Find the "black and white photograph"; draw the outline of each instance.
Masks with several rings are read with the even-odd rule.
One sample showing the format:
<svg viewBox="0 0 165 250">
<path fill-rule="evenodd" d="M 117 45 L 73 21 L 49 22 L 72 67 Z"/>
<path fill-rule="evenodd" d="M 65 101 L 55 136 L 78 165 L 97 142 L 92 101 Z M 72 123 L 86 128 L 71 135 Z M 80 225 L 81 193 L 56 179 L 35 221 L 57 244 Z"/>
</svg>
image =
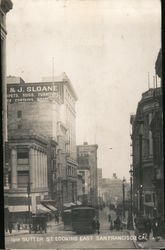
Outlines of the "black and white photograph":
<svg viewBox="0 0 165 250">
<path fill-rule="evenodd" d="M 158 249 L 165 248 L 164 174 L 163 155 L 162 53 L 161 36 L 161 0 L 0 0 L 1 42 L 2 104 L 3 152 L 3 176 L 5 249 L 75 249 Z"/>
</svg>

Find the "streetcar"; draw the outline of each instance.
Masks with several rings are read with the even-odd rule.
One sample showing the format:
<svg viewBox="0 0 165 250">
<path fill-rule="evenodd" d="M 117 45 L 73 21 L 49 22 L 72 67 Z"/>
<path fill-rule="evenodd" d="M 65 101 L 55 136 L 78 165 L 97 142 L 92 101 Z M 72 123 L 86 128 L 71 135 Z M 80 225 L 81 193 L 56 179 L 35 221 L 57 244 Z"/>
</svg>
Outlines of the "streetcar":
<svg viewBox="0 0 165 250">
<path fill-rule="evenodd" d="M 66 209 L 68 210 L 64 210 L 63 213 L 63 218 L 64 226 L 64 230 L 69 230 L 67 231 L 72 230 L 72 226 L 71 215 L 71 209 Z"/>
<path fill-rule="evenodd" d="M 96 209 L 92 207 L 82 206 L 81 207 L 73 208 L 71 212 L 72 228 L 72 230 L 76 232 L 77 234 L 81 234 L 94 233 L 96 229 L 95 229 L 94 225 L 94 221 L 96 217 Z"/>
</svg>

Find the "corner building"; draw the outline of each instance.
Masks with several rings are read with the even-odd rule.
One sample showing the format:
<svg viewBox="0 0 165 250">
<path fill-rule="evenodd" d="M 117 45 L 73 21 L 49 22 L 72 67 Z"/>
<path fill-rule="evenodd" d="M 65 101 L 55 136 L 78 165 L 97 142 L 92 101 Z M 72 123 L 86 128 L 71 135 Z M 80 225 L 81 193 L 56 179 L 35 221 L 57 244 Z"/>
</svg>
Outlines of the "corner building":
<svg viewBox="0 0 165 250">
<path fill-rule="evenodd" d="M 132 136 L 131 134 L 132 141 L 133 163 L 133 195 L 134 211 L 137 215 L 141 213 L 142 214 L 149 217 L 160 216 L 160 218 L 163 214 L 163 201 L 164 199 L 162 195 L 163 193 L 163 168 L 162 161 L 163 157 L 162 150 L 163 145 L 162 138 L 162 132 L 163 134 L 161 123 L 158 118 L 158 114 L 160 114 L 160 106 L 162 95 L 161 88 L 156 88 L 154 89 L 150 89 L 142 94 L 142 98 L 138 104 L 136 115 L 131 115 L 130 121 L 132 125 Z M 140 197 L 140 189 L 139 185 L 142 185 L 142 197 Z M 142 199 L 142 211 L 140 211 L 140 198 Z M 142 137 L 142 141 L 140 145 L 140 133 Z M 140 161 L 140 151 L 142 151 L 141 162 Z M 142 127 L 139 122 L 142 119 Z"/>
<path fill-rule="evenodd" d="M 13 8 L 13 4 L 11 0 L 1 0 L 0 3 L 0 35 L 1 41 L 0 39 L 1 61 L 1 71 L 0 73 L 1 85 L 0 89 L 1 93 L 1 97 L 2 103 L 1 101 L 2 126 L 3 138 L 1 138 L 1 144 L 4 150 L 1 151 L 1 154 L 3 154 L 3 176 L 4 194 L 4 198 L 6 202 L 5 205 L 5 210 L 4 214 L 5 218 L 5 227 L 7 227 L 8 223 L 8 189 L 9 191 L 8 182 L 8 158 L 7 129 L 7 105 L 6 76 L 6 40 L 7 36 L 6 17 L 8 12 Z M 1 207 L 0 211 L 3 211 L 3 207 Z M 2 193 L 2 188 L 1 191 Z M 2 196 L 3 198 L 3 193 Z"/>
<path fill-rule="evenodd" d="M 52 81 L 52 78 L 48 79 L 43 82 L 31 83 L 25 83 L 20 77 L 8 77 L 7 98 L 8 96 L 8 128 L 10 141 L 10 145 L 14 139 L 19 145 L 19 140 L 16 135 L 20 136 L 26 142 L 26 136 L 36 136 L 45 141 L 46 159 L 46 171 L 45 168 L 45 161 L 41 156 L 40 161 L 40 171 L 38 168 L 38 173 L 42 172 L 43 177 L 48 182 L 45 182 L 45 191 L 48 191 L 41 198 L 41 203 L 51 200 L 54 201 L 54 206 L 61 212 L 65 203 L 76 202 L 77 188 L 77 172 L 75 126 L 76 115 L 75 110 L 75 104 L 77 97 L 69 79 L 64 72 L 63 74 Z M 30 182 L 34 182 L 38 178 L 42 188 L 43 182 L 40 175 L 35 175 L 33 169 L 30 178 Z M 13 188 L 11 185 L 13 178 L 12 173 L 9 177 L 10 190 L 13 194 Z M 18 185 L 14 191 L 15 196 L 18 190 Z M 19 174 L 17 171 L 17 181 L 13 181 L 17 183 Z M 11 174 L 13 167 L 11 164 Z"/>
<path fill-rule="evenodd" d="M 9 135 L 9 150 L 10 154 L 9 159 L 9 186 L 8 199 L 9 221 L 12 221 L 13 223 L 20 222 L 18 223 L 28 224 L 28 207 L 29 201 L 27 195 L 27 188 L 29 182 L 30 184 L 30 212 L 35 214 L 41 211 L 46 211 L 46 207 L 42 206 L 41 201 L 44 200 L 45 195 L 48 196 L 48 190 L 47 167 L 47 141 L 41 137 L 27 134 L 27 135 L 19 133 L 14 135 L 15 136 Z"/>
</svg>

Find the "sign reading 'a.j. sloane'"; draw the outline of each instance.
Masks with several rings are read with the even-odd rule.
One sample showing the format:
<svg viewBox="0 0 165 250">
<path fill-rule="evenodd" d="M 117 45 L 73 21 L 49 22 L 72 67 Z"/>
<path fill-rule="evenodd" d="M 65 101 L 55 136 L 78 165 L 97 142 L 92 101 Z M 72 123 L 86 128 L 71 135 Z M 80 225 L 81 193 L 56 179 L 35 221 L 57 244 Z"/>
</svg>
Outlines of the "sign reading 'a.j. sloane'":
<svg viewBox="0 0 165 250">
<path fill-rule="evenodd" d="M 53 95 L 54 96 L 56 95 L 57 98 L 63 99 L 63 96 L 62 85 L 57 83 L 37 83 L 33 84 L 32 83 L 28 84 L 21 84 L 23 85 L 17 84 L 11 84 L 7 86 L 7 98 L 9 103 L 24 102 L 33 102 L 48 98 L 49 97 Z"/>
</svg>

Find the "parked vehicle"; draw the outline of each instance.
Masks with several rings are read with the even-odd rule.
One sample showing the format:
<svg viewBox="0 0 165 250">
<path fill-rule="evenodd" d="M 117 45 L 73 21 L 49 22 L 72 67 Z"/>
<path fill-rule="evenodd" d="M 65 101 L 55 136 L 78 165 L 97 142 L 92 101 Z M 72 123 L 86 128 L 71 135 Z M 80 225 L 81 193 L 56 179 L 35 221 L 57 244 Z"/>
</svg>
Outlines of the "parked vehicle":
<svg viewBox="0 0 165 250">
<path fill-rule="evenodd" d="M 33 215 L 32 218 L 32 224 L 31 231 L 35 233 L 46 233 L 47 229 L 47 216 L 42 214 L 43 215 Z"/>
</svg>

